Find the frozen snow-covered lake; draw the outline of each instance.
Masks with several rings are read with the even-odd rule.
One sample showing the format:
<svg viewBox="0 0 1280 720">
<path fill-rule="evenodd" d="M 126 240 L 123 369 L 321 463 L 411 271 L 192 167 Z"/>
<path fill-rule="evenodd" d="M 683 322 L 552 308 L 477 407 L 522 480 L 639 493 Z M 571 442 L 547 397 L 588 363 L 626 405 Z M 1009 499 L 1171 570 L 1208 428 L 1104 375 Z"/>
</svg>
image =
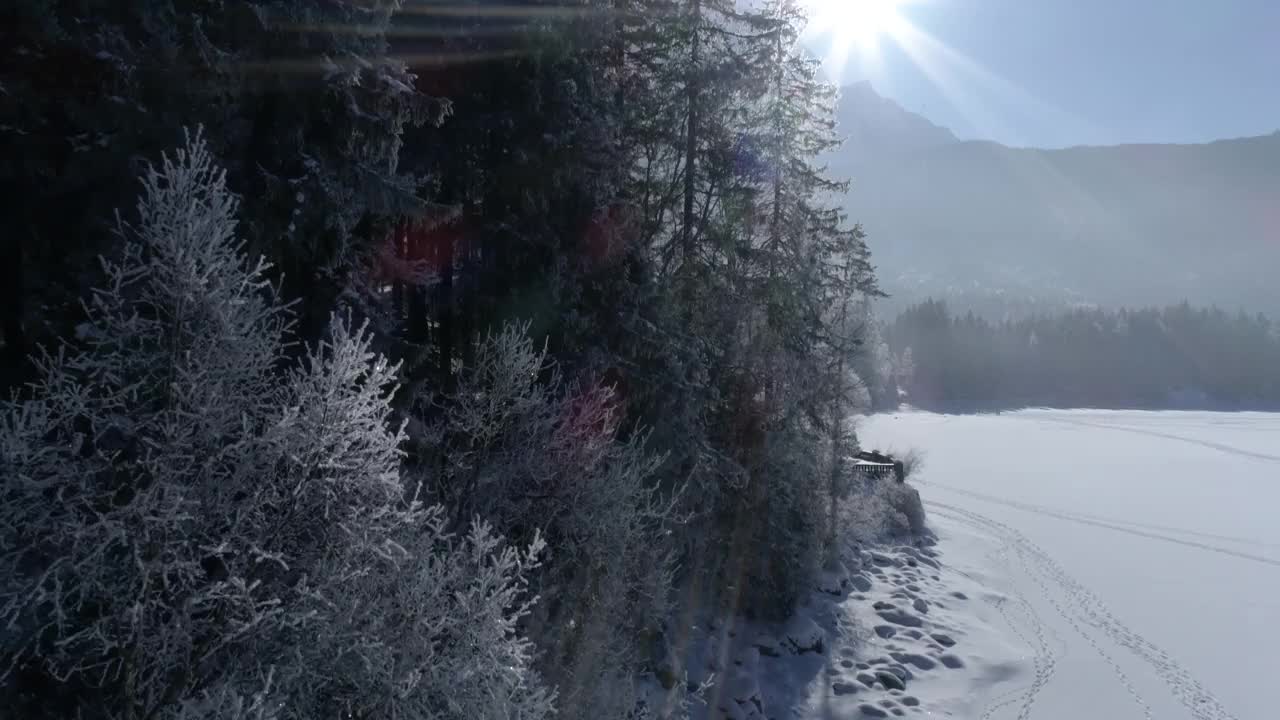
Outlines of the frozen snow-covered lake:
<svg viewBox="0 0 1280 720">
<path fill-rule="evenodd" d="M 1000 638 L 970 638 L 971 666 L 1017 667 L 962 686 L 939 685 L 928 707 L 938 716 L 1010 718 L 1235 718 L 1263 720 L 1280 717 L 1280 486 L 1280 414 L 1242 413 L 1030 410 L 989 416 L 948 416 L 907 412 L 868 418 L 859 431 L 863 447 L 894 451 L 917 448 L 925 454 L 925 468 L 916 480 L 941 538 L 938 548 L 947 566 L 990 588 L 991 621 L 981 625 Z"/>
</svg>

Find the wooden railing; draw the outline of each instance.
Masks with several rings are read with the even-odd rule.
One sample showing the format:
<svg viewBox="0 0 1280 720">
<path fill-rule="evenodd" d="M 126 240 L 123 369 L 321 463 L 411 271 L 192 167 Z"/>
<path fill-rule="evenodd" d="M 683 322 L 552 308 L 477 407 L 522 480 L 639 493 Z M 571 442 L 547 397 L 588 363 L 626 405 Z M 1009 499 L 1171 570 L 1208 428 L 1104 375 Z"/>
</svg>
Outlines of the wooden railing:
<svg viewBox="0 0 1280 720">
<path fill-rule="evenodd" d="M 852 459 L 854 476 L 866 480 L 880 480 L 892 478 L 899 482 L 903 482 L 905 478 L 903 463 L 891 457 L 879 453 L 867 452 L 859 452 Z"/>
</svg>

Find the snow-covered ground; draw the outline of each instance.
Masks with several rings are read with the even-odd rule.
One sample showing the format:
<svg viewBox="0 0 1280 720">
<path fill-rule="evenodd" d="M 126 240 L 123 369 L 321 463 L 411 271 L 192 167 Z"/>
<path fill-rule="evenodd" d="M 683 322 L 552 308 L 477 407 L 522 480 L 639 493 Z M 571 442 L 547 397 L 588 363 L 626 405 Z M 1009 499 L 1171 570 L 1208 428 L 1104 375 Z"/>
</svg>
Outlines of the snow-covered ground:
<svg viewBox="0 0 1280 720">
<path fill-rule="evenodd" d="M 1037 410 L 986 416 L 946 416 L 912 412 L 869 418 L 859 431 L 864 447 L 886 450 L 922 449 L 925 470 L 915 479 L 941 541 L 933 550 L 941 567 L 905 564 L 910 554 L 897 553 L 863 566 L 871 586 L 833 604 L 834 616 L 871 631 L 857 642 L 837 625 L 821 681 L 814 678 L 792 716 L 847 717 L 897 710 L 906 715 L 967 718 L 1103 719 L 1146 718 L 1234 718 L 1264 720 L 1280 717 L 1280 472 L 1280 415 Z M 856 679 L 893 664 L 910 671 L 904 692 Z"/>
</svg>

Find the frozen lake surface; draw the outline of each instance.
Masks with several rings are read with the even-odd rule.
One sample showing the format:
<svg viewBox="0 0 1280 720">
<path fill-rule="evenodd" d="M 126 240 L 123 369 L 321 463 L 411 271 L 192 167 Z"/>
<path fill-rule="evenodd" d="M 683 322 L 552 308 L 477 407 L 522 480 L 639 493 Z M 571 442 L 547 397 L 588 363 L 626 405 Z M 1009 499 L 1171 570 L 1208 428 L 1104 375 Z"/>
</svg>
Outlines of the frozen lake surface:
<svg viewBox="0 0 1280 720">
<path fill-rule="evenodd" d="M 925 456 L 924 470 L 914 480 L 925 499 L 947 573 L 972 597 L 968 609 L 950 608 L 962 637 L 953 651 L 965 661 L 965 673 L 921 673 L 914 681 L 922 703 L 909 714 L 985 718 L 1234 718 L 1265 720 L 1280 717 L 1280 492 L 1280 415 L 1255 413 L 1161 412 L 1031 410 L 997 415 L 967 416 L 903 413 L 868 418 L 859 431 L 864 448 L 892 451 L 919 449 Z"/>
</svg>

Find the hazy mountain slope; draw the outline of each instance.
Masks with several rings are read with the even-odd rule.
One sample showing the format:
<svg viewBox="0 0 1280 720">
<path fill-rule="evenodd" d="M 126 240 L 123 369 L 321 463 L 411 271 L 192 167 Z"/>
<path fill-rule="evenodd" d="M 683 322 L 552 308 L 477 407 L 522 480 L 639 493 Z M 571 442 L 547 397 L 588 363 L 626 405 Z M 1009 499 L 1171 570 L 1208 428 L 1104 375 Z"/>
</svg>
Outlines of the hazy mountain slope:
<svg viewBox="0 0 1280 720">
<path fill-rule="evenodd" d="M 1164 303 L 1183 299 L 1280 312 L 1280 285 L 1273 276 L 1280 265 L 1280 134 L 1195 145 L 1135 145 L 1047 150 L 1011 148 L 990 142 L 958 141 L 948 132 L 880 97 L 865 84 L 845 90 L 840 109 L 841 129 L 850 139 L 831 161 L 833 170 L 854 179 L 847 206 L 852 216 L 868 230 L 885 285 L 905 298 L 942 292 L 1010 295 L 1107 303 Z"/>
<path fill-rule="evenodd" d="M 936 125 L 920 115 L 908 111 L 893 101 L 878 94 L 869 83 L 864 82 L 842 88 L 838 114 L 841 134 L 846 138 L 846 145 L 883 152 L 899 153 L 955 143 L 959 140 L 950 130 Z"/>
</svg>

